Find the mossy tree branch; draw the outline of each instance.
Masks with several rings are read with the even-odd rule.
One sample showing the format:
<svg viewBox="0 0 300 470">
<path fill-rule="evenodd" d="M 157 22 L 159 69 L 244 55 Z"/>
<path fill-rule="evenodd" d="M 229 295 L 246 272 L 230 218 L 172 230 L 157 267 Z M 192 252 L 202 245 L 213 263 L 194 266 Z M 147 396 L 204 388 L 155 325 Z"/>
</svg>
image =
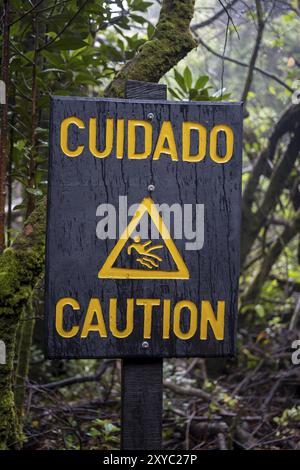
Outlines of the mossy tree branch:
<svg viewBox="0 0 300 470">
<path fill-rule="evenodd" d="M 124 96 L 125 84 L 126 80 L 135 80 L 153 82 L 158 82 L 160 78 L 190 52 L 197 44 L 190 31 L 190 23 L 194 13 L 194 0 L 163 0 L 158 22 L 152 39 L 144 44 L 134 58 L 125 64 L 105 91 L 105 96 L 116 97 L 120 97 Z"/>
</svg>

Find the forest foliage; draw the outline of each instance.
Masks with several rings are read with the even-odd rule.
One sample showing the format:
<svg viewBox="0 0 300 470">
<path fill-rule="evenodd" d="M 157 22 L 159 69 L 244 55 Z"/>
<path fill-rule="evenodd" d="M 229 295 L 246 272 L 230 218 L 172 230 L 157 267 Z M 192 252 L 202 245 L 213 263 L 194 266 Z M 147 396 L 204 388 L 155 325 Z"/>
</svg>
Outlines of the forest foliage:
<svg viewBox="0 0 300 470">
<path fill-rule="evenodd" d="M 240 311 L 237 358 L 225 361 L 195 359 L 165 361 L 165 391 L 164 442 L 166 448 L 299 448 L 300 410 L 300 371 L 291 364 L 292 344 L 300 335 L 300 192 L 299 181 L 300 121 L 299 78 L 300 64 L 299 41 L 300 6 L 298 0 L 234 1 L 220 2 L 180 0 L 158 2 L 142 0 L 1 0 L 1 79 L 7 82 L 7 104 L 1 104 L 0 165 L 0 291 L 0 339 L 9 336 L 8 365 L 0 370 L 0 390 L 5 398 L 0 406 L 0 447 L 24 448 L 107 449 L 119 446 L 120 366 L 119 361 L 44 361 L 41 333 L 43 317 L 44 204 L 47 187 L 49 100 L 50 95 L 103 96 L 117 90 L 110 87 L 121 77 L 139 78 L 138 63 L 145 56 L 149 63 L 143 74 L 168 85 L 169 99 L 207 101 L 244 101 L 243 207 L 242 254 L 240 289 Z M 191 26 L 192 40 L 187 33 L 179 46 L 166 32 L 166 23 L 183 30 L 194 10 Z M 161 50 L 162 67 L 156 50 Z M 161 47 L 165 38 L 167 47 Z"/>
</svg>

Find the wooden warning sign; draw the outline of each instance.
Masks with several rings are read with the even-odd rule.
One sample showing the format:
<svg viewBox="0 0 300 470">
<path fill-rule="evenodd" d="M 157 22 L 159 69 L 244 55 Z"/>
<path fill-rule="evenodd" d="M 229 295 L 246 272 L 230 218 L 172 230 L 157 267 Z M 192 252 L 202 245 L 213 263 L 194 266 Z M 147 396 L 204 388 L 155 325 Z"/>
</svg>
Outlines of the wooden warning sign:
<svg viewBox="0 0 300 470">
<path fill-rule="evenodd" d="M 52 102 L 50 139 L 47 244 L 46 308 L 47 316 L 47 354 L 51 358 L 228 356 L 234 354 L 237 307 L 239 263 L 242 139 L 242 109 L 239 103 L 210 103 L 54 97 Z"/>
</svg>

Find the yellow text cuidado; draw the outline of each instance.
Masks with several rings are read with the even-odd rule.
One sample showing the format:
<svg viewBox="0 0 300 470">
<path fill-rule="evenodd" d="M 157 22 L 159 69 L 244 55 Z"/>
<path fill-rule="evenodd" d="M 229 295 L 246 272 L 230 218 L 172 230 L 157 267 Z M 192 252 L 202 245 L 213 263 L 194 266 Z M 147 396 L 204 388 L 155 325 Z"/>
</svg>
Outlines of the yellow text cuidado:
<svg viewBox="0 0 300 470">
<path fill-rule="evenodd" d="M 105 158 L 113 156 L 118 159 L 123 159 L 126 154 L 129 160 L 143 160 L 151 157 L 155 162 L 163 156 L 173 162 L 183 161 L 190 163 L 197 163 L 203 161 L 207 154 L 215 163 L 222 164 L 229 162 L 234 154 L 234 134 L 232 128 L 226 124 L 214 125 L 210 131 L 201 123 L 187 121 L 182 123 L 180 139 L 176 139 L 174 129 L 171 121 L 163 121 L 158 132 L 158 138 L 154 141 L 153 124 L 149 121 L 133 119 L 128 120 L 107 118 L 103 127 L 99 125 L 97 118 L 91 117 L 86 125 L 82 119 L 75 116 L 69 116 L 62 121 L 60 127 L 60 146 L 64 155 L 68 157 L 80 157 L 87 150 L 95 158 Z M 222 132 L 225 136 L 225 155 L 219 155 L 218 150 L 219 138 Z M 78 133 L 78 144 L 70 144 L 70 136 L 73 129 Z M 87 132 L 88 140 L 87 148 L 82 143 Z M 127 131 L 127 149 L 125 149 L 125 135 Z M 196 150 L 191 151 L 193 139 Z M 183 142 L 180 146 L 175 142 L 178 140 Z M 140 129 L 139 140 L 137 136 L 137 129 Z M 100 144 L 100 140 L 105 143 Z"/>
</svg>

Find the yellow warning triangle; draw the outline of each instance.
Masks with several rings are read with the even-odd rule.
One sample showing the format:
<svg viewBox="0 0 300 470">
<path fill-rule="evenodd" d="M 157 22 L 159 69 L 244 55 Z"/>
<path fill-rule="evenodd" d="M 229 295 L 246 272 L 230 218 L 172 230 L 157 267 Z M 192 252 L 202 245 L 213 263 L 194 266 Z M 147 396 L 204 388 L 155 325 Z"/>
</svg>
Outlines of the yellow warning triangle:
<svg viewBox="0 0 300 470">
<path fill-rule="evenodd" d="M 98 278 L 123 279 L 189 279 L 189 272 L 185 263 L 182 257 L 173 241 L 167 228 L 164 222 L 156 208 L 154 201 L 150 198 L 146 196 L 140 204 L 127 227 L 122 234 L 119 240 L 110 253 L 98 274 Z M 162 246 L 161 245 L 145 250 L 145 257 L 138 259 L 141 264 L 149 268 L 149 270 L 144 269 L 112 267 L 114 264 L 129 238 L 145 213 L 148 213 L 162 238 L 178 270 L 171 271 L 159 270 L 157 269 L 153 270 L 153 266 L 157 266 L 156 260 L 161 258 L 152 254 L 147 254 Z M 150 245 L 151 241 L 140 246 Z"/>
</svg>

